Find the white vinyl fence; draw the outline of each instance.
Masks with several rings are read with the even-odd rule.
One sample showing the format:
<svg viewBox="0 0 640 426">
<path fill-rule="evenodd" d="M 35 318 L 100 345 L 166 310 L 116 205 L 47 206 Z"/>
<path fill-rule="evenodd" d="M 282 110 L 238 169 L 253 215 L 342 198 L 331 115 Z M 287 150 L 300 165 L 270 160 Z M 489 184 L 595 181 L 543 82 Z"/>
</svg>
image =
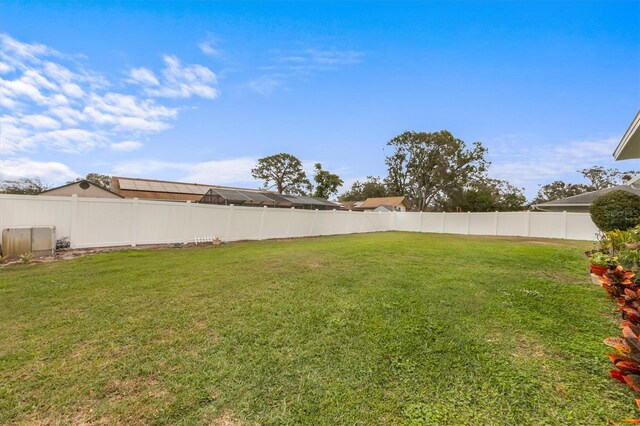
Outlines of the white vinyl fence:
<svg viewBox="0 0 640 426">
<path fill-rule="evenodd" d="M 510 212 L 498 213 L 457 213 L 369 212 L 327 211 L 224 206 L 177 202 L 153 201 L 133 199 L 109 199 L 69 197 L 6 195 L 0 194 L 0 229 L 14 227 L 56 225 L 56 238 L 68 237 L 73 247 L 78 248 L 192 242 L 200 238 L 216 237 L 224 241 L 251 240 L 387 231 L 394 230 L 420 232 L 480 235 L 494 235 L 593 240 L 597 230 L 587 213 Z"/>
</svg>

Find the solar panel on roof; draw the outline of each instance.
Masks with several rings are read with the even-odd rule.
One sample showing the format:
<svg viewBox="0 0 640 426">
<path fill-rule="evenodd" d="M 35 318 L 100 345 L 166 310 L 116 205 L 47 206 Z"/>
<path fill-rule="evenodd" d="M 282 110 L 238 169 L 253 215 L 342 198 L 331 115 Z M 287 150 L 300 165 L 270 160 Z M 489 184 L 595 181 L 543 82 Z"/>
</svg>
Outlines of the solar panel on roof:
<svg viewBox="0 0 640 426">
<path fill-rule="evenodd" d="M 128 179 L 119 179 L 119 185 L 120 189 L 127 190 L 135 190 L 136 188 L 134 182 Z"/>
<path fill-rule="evenodd" d="M 149 181 L 151 182 L 139 182 L 136 184 L 140 187 L 144 186 L 149 187 L 145 190 L 148 190 L 156 192 L 166 192 L 163 185 L 161 183 L 157 182 Z"/>
<path fill-rule="evenodd" d="M 206 193 L 209 189 L 208 187 L 203 187 L 195 185 L 189 184 L 185 184 L 184 186 L 193 194 L 202 194 Z"/>
<path fill-rule="evenodd" d="M 183 185 L 178 185 L 171 183 L 167 182 L 163 182 L 162 185 L 165 189 L 165 191 L 170 192 L 184 193 L 186 191 L 181 190 L 181 188 L 179 188 Z"/>
<path fill-rule="evenodd" d="M 136 190 L 147 191 L 153 191 L 153 190 L 150 185 L 150 183 L 146 181 L 133 181 L 134 185 L 136 188 Z"/>
</svg>

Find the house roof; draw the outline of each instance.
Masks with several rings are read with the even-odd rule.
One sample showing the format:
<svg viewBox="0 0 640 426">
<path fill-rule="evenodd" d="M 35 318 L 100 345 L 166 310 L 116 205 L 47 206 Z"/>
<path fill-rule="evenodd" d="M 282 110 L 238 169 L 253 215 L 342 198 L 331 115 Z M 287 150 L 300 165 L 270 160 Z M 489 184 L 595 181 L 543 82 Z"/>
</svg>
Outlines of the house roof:
<svg viewBox="0 0 640 426">
<path fill-rule="evenodd" d="M 63 185 L 40 192 L 38 195 L 44 195 L 49 192 L 74 185 L 77 185 L 85 182 L 91 186 L 98 189 L 109 193 L 117 196 L 121 198 L 125 198 L 123 196 L 117 193 L 102 187 L 102 186 L 97 185 L 87 180 L 78 180 L 80 181 L 75 181 L 67 183 L 68 184 Z"/>
<path fill-rule="evenodd" d="M 191 201 L 217 204 L 260 205 L 287 207 L 303 207 L 327 209 L 339 208 L 338 204 L 319 198 L 314 197 L 286 195 L 264 190 L 215 185 L 135 178 L 123 177 L 112 177 L 114 190 L 128 198 L 134 197 L 147 199 L 181 201 Z"/>
<path fill-rule="evenodd" d="M 404 196 L 397 196 L 393 197 L 384 197 L 368 198 L 357 208 L 364 209 L 374 209 L 380 206 L 398 206 L 403 205 L 407 208 L 407 204 Z"/>
<path fill-rule="evenodd" d="M 342 201 L 340 203 L 343 208 L 349 210 L 360 207 L 360 205 L 364 202 L 362 201 Z"/>
<path fill-rule="evenodd" d="M 567 206 L 590 206 L 594 200 L 600 196 L 616 190 L 622 190 L 640 196 L 640 190 L 629 185 L 619 185 L 613 187 L 585 193 L 573 196 L 551 201 L 546 202 L 534 205 L 533 207 L 550 207 L 554 206 L 558 207 Z"/>
<path fill-rule="evenodd" d="M 628 128 L 614 152 L 613 157 L 617 160 L 633 159 L 640 158 L 640 110 L 638 112 Z"/>
</svg>

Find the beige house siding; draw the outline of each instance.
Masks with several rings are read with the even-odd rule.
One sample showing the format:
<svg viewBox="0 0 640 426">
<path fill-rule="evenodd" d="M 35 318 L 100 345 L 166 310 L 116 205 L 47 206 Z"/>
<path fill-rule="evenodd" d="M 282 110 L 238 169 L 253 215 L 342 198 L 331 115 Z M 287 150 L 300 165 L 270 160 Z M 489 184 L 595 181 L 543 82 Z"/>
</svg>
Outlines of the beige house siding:
<svg viewBox="0 0 640 426">
<path fill-rule="evenodd" d="M 87 189 L 83 189 L 79 186 L 81 182 L 77 182 L 72 184 L 67 185 L 56 188 L 40 193 L 39 195 L 54 196 L 71 196 L 75 194 L 79 197 L 96 198 L 109 198 L 118 199 L 122 197 L 114 193 L 92 184 L 91 183 Z"/>
</svg>

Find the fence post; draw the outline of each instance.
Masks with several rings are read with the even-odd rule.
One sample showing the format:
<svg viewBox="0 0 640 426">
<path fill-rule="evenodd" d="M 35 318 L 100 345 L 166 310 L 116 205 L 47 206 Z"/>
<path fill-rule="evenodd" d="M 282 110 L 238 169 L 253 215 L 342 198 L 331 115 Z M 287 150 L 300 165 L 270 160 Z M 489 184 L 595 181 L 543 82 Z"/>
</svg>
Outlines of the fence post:
<svg viewBox="0 0 640 426">
<path fill-rule="evenodd" d="M 233 213 L 234 208 L 234 204 L 230 204 L 228 207 L 228 211 L 227 222 L 225 232 L 225 238 L 224 236 L 225 241 L 228 241 L 229 239 L 230 234 L 231 230 L 231 221 Z"/>
<path fill-rule="evenodd" d="M 263 210 L 261 216 L 259 228 L 259 231 L 258 240 L 262 240 L 263 238 L 263 233 L 264 219 L 266 212 L 266 210 L 264 210 L 268 208 L 265 204 L 265 206 L 263 206 Z"/>
<path fill-rule="evenodd" d="M 445 211 L 443 211 L 442 214 L 442 220 L 441 233 L 444 234 L 445 232 Z"/>
<path fill-rule="evenodd" d="M 418 232 L 422 233 L 423 231 L 423 223 L 424 213 L 421 211 L 417 213 L 420 215 L 420 227 L 418 231 Z"/>
<path fill-rule="evenodd" d="M 192 203 L 191 200 L 187 200 L 185 206 L 185 214 L 184 227 L 183 240 L 183 244 L 187 244 L 189 242 L 189 238 L 188 238 L 190 226 L 191 218 L 191 207 Z"/>
<path fill-rule="evenodd" d="M 470 227 L 471 213 L 470 211 L 467 212 L 466 229 L 466 235 L 469 235 L 470 231 Z"/>
<path fill-rule="evenodd" d="M 531 227 L 531 210 L 527 210 L 526 221 L 526 234 L 525 232 L 526 237 L 530 237 L 531 231 L 530 233 Z"/>
<path fill-rule="evenodd" d="M 563 226 L 562 231 L 563 239 L 567 239 L 567 222 L 568 218 L 567 211 L 563 211 Z"/>
<path fill-rule="evenodd" d="M 497 210 L 495 213 L 495 235 L 497 236 L 499 232 L 499 213 Z"/>
<path fill-rule="evenodd" d="M 71 196 L 70 215 L 70 248 L 77 248 L 78 228 L 78 197 L 76 193 Z"/>
</svg>

